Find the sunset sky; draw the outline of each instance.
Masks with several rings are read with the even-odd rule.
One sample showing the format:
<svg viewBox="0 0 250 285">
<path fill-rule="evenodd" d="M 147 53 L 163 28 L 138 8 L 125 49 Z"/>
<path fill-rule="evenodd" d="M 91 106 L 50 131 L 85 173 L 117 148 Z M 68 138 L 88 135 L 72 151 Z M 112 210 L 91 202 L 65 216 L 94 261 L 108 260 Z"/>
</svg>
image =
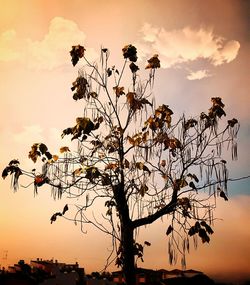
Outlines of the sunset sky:
<svg viewBox="0 0 250 285">
<path fill-rule="evenodd" d="M 0 106 L 1 110 L 0 131 L 0 168 L 2 169 L 14 158 L 18 158 L 24 167 L 32 169 L 32 164 L 28 159 L 28 153 L 31 145 L 36 142 L 46 142 L 50 149 L 58 150 L 62 143 L 60 136 L 61 130 L 69 126 L 82 111 L 81 103 L 73 101 L 70 86 L 77 75 L 77 68 L 73 68 L 69 54 L 72 45 L 81 44 L 86 48 L 86 55 L 92 60 L 96 59 L 101 46 L 110 48 L 111 54 L 111 63 L 121 66 L 122 62 L 121 48 L 130 43 L 138 47 L 139 63 L 155 54 L 159 55 L 162 68 L 157 72 L 154 93 L 157 102 L 167 104 L 178 114 L 188 114 L 199 113 L 210 108 L 210 97 L 222 97 L 228 118 L 236 117 L 241 125 L 238 144 L 238 161 L 227 160 L 231 178 L 250 176 L 250 113 L 249 78 L 250 18 L 250 0 L 211 0 L 207 1 L 189 0 L 139 0 L 135 1 L 95 0 L 0 0 Z M 0 179 L 0 265 L 4 266 L 12 264 L 20 259 L 28 261 L 33 258 L 54 259 L 69 262 L 79 262 L 88 272 L 102 270 L 110 245 L 109 239 L 90 227 L 87 235 L 83 235 L 75 225 L 62 219 L 51 226 L 50 216 L 65 205 L 65 200 L 55 201 L 51 198 L 48 187 L 41 188 L 38 196 L 34 198 L 33 187 L 19 189 L 15 194 L 10 187 L 10 179 Z M 250 179 L 229 183 L 229 202 L 219 201 L 216 213 L 215 233 L 212 237 L 210 244 L 201 245 L 187 257 L 187 267 L 202 271 L 212 276 L 229 276 L 237 279 L 243 276 L 250 276 Z M 141 240 L 148 240 L 153 244 L 145 251 L 145 262 L 139 266 L 155 269 L 174 269 L 168 265 L 166 224 L 160 222 L 143 230 Z M 7 250 L 8 258 L 4 259 Z"/>
</svg>

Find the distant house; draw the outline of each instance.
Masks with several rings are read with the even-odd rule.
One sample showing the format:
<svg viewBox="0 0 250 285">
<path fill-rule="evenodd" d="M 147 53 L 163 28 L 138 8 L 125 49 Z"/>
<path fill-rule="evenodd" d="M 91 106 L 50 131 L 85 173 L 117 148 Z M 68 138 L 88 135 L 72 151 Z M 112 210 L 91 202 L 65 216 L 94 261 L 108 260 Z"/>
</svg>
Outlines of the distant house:
<svg viewBox="0 0 250 285">
<path fill-rule="evenodd" d="M 167 283 L 167 280 L 179 280 L 183 279 L 184 280 L 191 279 L 197 276 L 203 275 L 203 273 L 202 272 L 190 269 L 191 270 L 181 270 L 177 269 L 171 270 L 167 270 L 163 269 L 159 270 L 153 270 L 149 269 L 137 268 L 136 271 L 136 284 L 139 285 L 147 284 L 148 285 L 162 284 L 164 283 L 160 283 L 165 280 Z M 125 284 L 125 280 L 122 271 L 117 271 L 112 273 L 113 278 L 113 282 L 117 284 Z"/>
<path fill-rule="evenodd" d="M 55 262 L 52 260 L 48 260 L 44 261 L 40 259 L 36 259 L 38 260 L 32 260 L 30 263 L 31 267 L 33 271 L 33 273 L 36 269 L 44 271 L 51 276 L 42 282 L 38 284 L 45 285 L 58 285 L 56 284 L 65 285 L 73 285 L 82 284 L 85 273 L 83 268 L 79 268 L 79 267 L 78 263 L 73 264 L 59 263 L 56 259 Z"/>
<path fill-rule="evenodd" d="M 0 284 L 3 285 L 35 285 L 34 281 L 31 280 L 19 275 L 15 273 L 7 273 L 3 275 L 0 275 Z"/>
<path fill-rule="evenodd" d="M 79 267 L 78 263 L 73 264 L 59 263 L 58 261 L 37 259 L 30 261 L 30 265 L 26 264 L 23 260 L 20 260 L 19 263 L 9 267 L 7 272 L 2 273 L 0 277 L 0 284 L 17 285 L 27 285 L 33 284 L 48 285 L 79 285 L 86 284 L 84 277 L 85 276 L 84 269 Z"/>
<path fill-rule="evenodd" d="M 202 272 L 194 270 L 182 270 L 176 269 L 172 270 L 168 271 L 170 270 L 160 269 L 162 270 L 158 270 L 158 271 L 160 275 L 162 280 L 173 278 L 186 277 L 193 277 L 197 275 L 202 274 Z"/>
<path fill-rule="evenodd" d="M 188 277 L 191 278 L 195 276 L 203 274 L 202 272 L 190 269 L 191 270 L 185 270 L 184 273 L 184 277 Z"/>
<path fill-rule="evenodd" d="M 139 285 L 147 284 L 148 285 L 153 285 L 160 284 L 161 276 L 159 272 L 149 269 L 140 268 L 136 268 L 136 284 Z M 125 280 L 122 271 L 117 271 L 112 273 L 113 278 L 113 282 L 114 282 L 117 284 L 125 284 Z"/>
</svg>

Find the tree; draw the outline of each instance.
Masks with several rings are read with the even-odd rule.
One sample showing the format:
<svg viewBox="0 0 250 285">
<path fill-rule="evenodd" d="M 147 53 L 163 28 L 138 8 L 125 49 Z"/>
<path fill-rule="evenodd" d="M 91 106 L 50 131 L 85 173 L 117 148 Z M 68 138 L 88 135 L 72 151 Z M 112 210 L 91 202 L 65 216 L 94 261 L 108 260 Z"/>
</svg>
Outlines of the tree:
<svg viewBox="0 0 250 285">
<path fill-rule="evenodd" d="M 76 151 L 70 151 L 69 146 L 61 146 L 59 155 L 52 155 L 45 143 L 35 143 L 28 154 L 35 164 L 39 158 L 43 163 L 41 172 L 35 171 L 25 171 L 21 169 L 18 160 L 12 160 L 2 173 L 3 179 L 9 174 L 13 174 L 13 188 L 17 190 L 20 174 L 31 177 L 35 193 L 38 193 L 38 188 L 45 184 L 50 184 L 54 198 L 61 198 L 65 193 L 77 199 L 76 210 L 66 204 L 62 212 L 53 213 L 51 223 L 55 222 L 58 217 L 62 216 L 81 224 L 82 232 L 85 224 L 91 224 L 111 237 L 113 246 L 113 250 L 107 260 L 107 265 L 113 261 L 122 268 L 127 284 L 135 285 L 135 271 L 137 260 L 143 260 L 143 247 L 151 245 L 147 240 L 143 245 L 137 242 L 139 228 L 152 223 L 164 216 L 169 216 L 166 232 L 168 237 L 169 259 L 170 263 L 176 262 L 177 256 L 181 255 L 181 263 L 185 267 L 185 255 L 189 250 L 190 239 L 194 239 L 195 246 L 199 237 L 203 243 L 208 242 L 212 233 L 213 213 L 217 197 L 228 200 L 227 187 L 228 175 L 227 162 L 222 157 L 222 147 L 225 143 L 231 150 L 232 159 L 237 159 L 237 144 L 236 139 L 239 128 L 239 124 L 236 118 L 223 122 L 221 117 L 226 116 L 221 98 L 217 97 L 211 99 L 212 105 L 208 111 L 192 117 L 181 116 L 177 121 L 173 122 L 173 112 L 168 105 L 155 106 L 155 101 L 152 94 L 156 70 L 161 65 L 157 54 L 148 60 L 146 68 L 148 78 L 144 80 L 140 79 L 136 47 L 127 44 L 122 50 L 124 61 L 123 67 L 119 70 L 114 66 L 109 66 L 109 49 L 101 48 L 100 64 L 92 63 L 86 58 L 84 46 L 72 46 L 70 53 L 73 66 L 77 64 L 80 59 L 84 61 L 84 67 L 78 71 L 78 76 L 72 85 L 73 99 L 77 101 L 84 101 L 84 116 L 77 117 L 74 125 L 63 130 L 62 137 L 71 136 L 73 142 L 76 142 Z M 93 209 L 98 203 L 98 211 L 103 210 L 101 217 L 91 216 L 88 209 Z M 129 72 L 131 79 L 130 85 L 125 88 L 123 82 Z M 74 213 L 73 217 L 66 216 L 70 213 Z"/>
</svg>

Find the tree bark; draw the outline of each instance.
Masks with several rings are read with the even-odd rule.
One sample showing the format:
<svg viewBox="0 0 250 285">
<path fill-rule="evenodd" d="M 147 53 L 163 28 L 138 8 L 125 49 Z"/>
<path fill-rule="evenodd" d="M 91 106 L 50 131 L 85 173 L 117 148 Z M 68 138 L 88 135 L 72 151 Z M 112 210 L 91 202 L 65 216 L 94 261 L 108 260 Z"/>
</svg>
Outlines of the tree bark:
<svg viewBox="0 0 250 285">
<path fill-rule="evenodd" d="M 134 229 L 132 225 L 132 222 L 129 215 L 129 210 L 128 205 L 126 199 L 124 188 L 124 184 L 121 183 L 113 187 L 114 195 L 121 224 L 121 239 L 122 261 L 122 266 L 123 272 L 125 279 L 126 285 L 135 285 L 136 283 L 135 261 L 134 252 L 134 236 L 133 238 Z"/>
<path fill-rule="evenodd" d="M 121 228 L 122 241 L 123 259 L 123 271 L 125 279 L 126 284 L 129 285 L 135 285 L 136 283 L 135 261 L 134 252 L 134 245 L 133 232 L 133 228 L 129 225 L 123 225 Z"/>
</svg>

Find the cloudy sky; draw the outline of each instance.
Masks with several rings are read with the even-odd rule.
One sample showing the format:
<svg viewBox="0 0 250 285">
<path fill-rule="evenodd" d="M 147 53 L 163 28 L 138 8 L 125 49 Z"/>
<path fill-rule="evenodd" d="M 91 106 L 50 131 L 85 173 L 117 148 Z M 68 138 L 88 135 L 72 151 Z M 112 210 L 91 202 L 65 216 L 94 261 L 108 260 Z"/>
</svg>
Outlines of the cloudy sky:
<svg viewBox="0 0 250 285">
<path fill-rule="evenodd" d="M 61 130 L 71 125 L 82 109 L 80 105 L 72 100 L 70 87 L 78 71 L 72 67 L 69 56 L 69 51 L 72 45 L 79 44 L 86 46 L 86 55 L 92 60 L 96 59 L 101 45 L 111 49 L 111 62 L 118 65 L 122 63 L 121 49 L 125 44 L 132 43 L 138 48 L 139 60 L 143 62 L 154 54 L 159 54 L 162 68 L 158 71 L 154 94 L 157 102 L 168 104 L 178 114 L 184 113 L 191 114 L 209 109 L 211 97 L 222 97 L 228 116 L 238 118 L 241 125 L 238 144 L 239 150 L 239 160 L 229 164 L 231 178 L 246 176 L 250 174 L 249 154 L 250 122 L 249 103 L 249 49 L 250 45 L 249 28 L 249 0 L 212 0 L 208 1 L 184 0 L 105 1 L 65 0 L 0 0 L 0 104 L 1 108 L 0 135 L 1 170 L 14 158 L 19 158 L 26 167 L 33 167 L 26 157 L 30 147 L 34 142 L 46 141 L 50 148 L 56 149 L 61 145 L 60 136 Z M 51 199 L 49 189 L 42 190 L 39 196 L 34 199 L 32 188 L 21 188 L 16 194 L 11 191 L 9 181 L 0 181 L 0 264 L 10 264 L 21 258 L 27 260 L 38 257 L 55 258 L 69 262 L 77 261 L 89 271 L 102 269 L 110 242 L 105 236 L 96 242 L 97 235 L 95 231 L 90 229 L 87 235 L 83 236 L 75 226 L 65 221 L 50 225 L 49 219 L 52 213 L 64 205 L 65 201 L 55 201 Z M 216 213 L 219 219 L 215 226 L 216 232 L 210 244 L 201 247 L 188 256 L 188 266 L 212 275 L 229 274 L 239 277 L 250 273 L 249 265 L 250 247 L 249 243 L 250 233 L 250 193 L 249 180 L 230 183 L 230 198 L 228 203 L 220 203 Z M 145 253 L 145 267 L 168 269 L 167 244 L 165 233 L 165 226 L 160 223 L 146 229 L 144 234 L 153 244 Z M 4 259 L 7 250 L 8 258 Z"/>
</svg>

